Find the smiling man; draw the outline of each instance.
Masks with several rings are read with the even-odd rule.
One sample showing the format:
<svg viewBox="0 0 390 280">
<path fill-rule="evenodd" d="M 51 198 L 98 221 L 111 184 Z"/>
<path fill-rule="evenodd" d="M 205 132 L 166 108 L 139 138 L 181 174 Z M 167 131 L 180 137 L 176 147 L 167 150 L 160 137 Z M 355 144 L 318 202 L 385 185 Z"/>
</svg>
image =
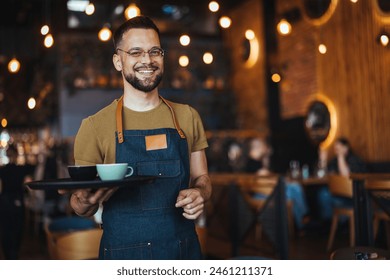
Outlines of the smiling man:
<svg viewBox="0 0 390 280">
<path fill-rule="evenodd" d="M 124 87 L 123 96 L 92 116 L 84 119 L 76 136 L 74 150 L 75 163 L 79 165 L 88 165 L 102 163 L 127 162 L 134 170 L 134 176 L 145 175 L 156 176 L 155 180 L 151 183 L 116 189 L 100 189 L 94 192 L 85 189 L 72 192 L 70 203 L 77 215 L 91 216 L 103 205 L 102 221 L 104 230 L 100 250 L 100 259 L 198 259 L 202 257 L 194 223 L 203 211 L 205 202 L 211 197 L 211 185 L 207 169 L 205 150 L 208 146 L 201 119 L 196 110 L 187 105 L 170 102 L 160 97 L 158 89 L 164 70 L 164 51 L 161 47 L 159 30 L 148 17 L 140 16 L 131 19 L 122 24 L 114 34 L 114 44 L 116 52 L 113 56 L 114 67 L 122 74 Z"/>
</svg>

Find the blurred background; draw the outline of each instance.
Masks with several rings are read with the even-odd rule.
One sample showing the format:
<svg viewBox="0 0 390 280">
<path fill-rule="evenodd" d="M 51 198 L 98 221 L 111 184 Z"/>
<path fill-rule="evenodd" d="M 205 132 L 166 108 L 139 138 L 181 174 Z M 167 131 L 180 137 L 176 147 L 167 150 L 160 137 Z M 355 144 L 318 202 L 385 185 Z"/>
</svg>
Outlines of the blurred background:
<svg viewBox="0 0 390 280">
<path fill-rule="evenodd" d="M 211 171 L 221 171 L 219 152 L 227 156 L 229 143 L 245 144 L 246 139 L 255 136 L 268 138 L 273 150 L 274 172 L 286 173 L 292 160 L 308 166 L 312 174 L 317 166 L 319 151 L 329 151 L 329 158 L 333 152 L 330 148 L 339 136 L 349 138 L 353 148 L 369 165 L 370 171 L 388 171 L 390 159 L 389 131 L 390 115 L 390 0 L 199 0 L 142 1 L 134 0 L 2 0 L 0 12 L 0 165 L 6 165 L 9 161 L 8 150 L 15 150 L 19 164 L 39 165 L 42 157 L 53 156 L 58 168 L 53 177 L 67 177 L 66 165 L 73 163 L 73 139 L 83 118 L 97 111 L 122 94 L 121 78 L 112 65 L 113 48 L 111 34 L 125 19 L 138 14 L 150 16 L 157 24 L 161 32 L 162 47 L 166 52 L 164 77 L 160 89 L 161 95 L 175 102 L 188 103 L 199 111 L 210 141 L 209 166 Z"/>
<path fill-rule="evenodd" d="M 389 0 L 343 1 L 332 0 L 256 1 L 221 0 L 210 7 L 210 1 L 128 1 L 6 0 L 2 5 L 0 21 L 0 108 L 1 128 L 13 132 L 14 138 L 26 132 L 32 137 L 43 127 L 48 127 L 57 138 L 66 138 L 74 136 L 82 118 L 94 112 L 121 94 L 121 78 L 111 64 L 113 49 L 110 34 L 127 17 L 126 13 L 140 13 L 150 16 L 156 21 L 162 32 L 162 44 L 167 53 L 165 59 L 166 69 L 161 94 L 176 101 L 189 103 L 199 110 L 207 130 L 252 129 L 270 137 L 280 158 L 277 169 L 284 170 L 292 157 L 310 163 L 314 161 L 319 143 L 327 137 L 330 126 L 329 116 L 325 131 L 308 131 L 314 124 L 305 123 L 314 100 L 327 103 L 325 111 L 332 114 L 331 137 L 324 146 L 328 146 L 337 135 L 346 136 L 368 161 L 387 161 L 390 157 L 390 149 L 387 144 L 389 115 L 387 111 L 389 100 Z M 107 38 L 98 37 L 103 28 L 107 28 Z"/>
</svg>

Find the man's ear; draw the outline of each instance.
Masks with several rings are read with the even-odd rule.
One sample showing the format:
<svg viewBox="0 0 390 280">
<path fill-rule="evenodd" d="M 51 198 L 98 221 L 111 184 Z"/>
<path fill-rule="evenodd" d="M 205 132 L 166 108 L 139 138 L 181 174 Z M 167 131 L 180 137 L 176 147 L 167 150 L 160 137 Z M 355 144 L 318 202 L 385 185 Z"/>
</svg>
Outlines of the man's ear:
<svg viewBox="0 0 390 280">
<path fill-rule="evenodd" d="M 119 55 L 118 54 L 114 54 L 113 57 L 113 62 L 114 66 L 117 71 L 122 71 L 122 63 Z"/>
</svg>

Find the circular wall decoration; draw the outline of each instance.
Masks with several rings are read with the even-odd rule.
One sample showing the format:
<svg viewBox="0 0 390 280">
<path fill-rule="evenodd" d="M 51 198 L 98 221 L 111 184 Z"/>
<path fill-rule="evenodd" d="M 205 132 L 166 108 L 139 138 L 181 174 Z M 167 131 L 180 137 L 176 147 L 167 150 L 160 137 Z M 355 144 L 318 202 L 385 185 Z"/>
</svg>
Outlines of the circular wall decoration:
<svg viewBox="0 0 390 280">
<path fill-rule="evenodd" d="M 376 14 L 380 20 L 384 23 L 390 23 L 390 1 L 388 0 L 373 0 L 376 11 Z"/>
<path fill-rule="evenodd" d="M 380 10 L 382 12 L 388 14 L 386 13 L 390 13 L 390 1 L 388 0 L 376 0 L 378 7 Z"/>
<path fill-rule="evenodd" d="M 250 55 L 251 48 L 250 45 L 250 41 L 246 38 L 244 38 L 242 42 L 242 51 L 241 58 L 243 61 L 247 61 L 249 59 Z"/>
<path fill-rule="evenodd" d="M 241 47 L 241 58 L 244 63 L 245 67 L 249 68 L 255 65 L 255 64 L 258 60 L 259 56 L 260 46 L 256 36 L 254 32 L 250 29 L 249 29 L 247 30 L 246 30 L 244 39 L 242 40 Z"/>
<path fill-rule="evenodd" d="M 328 21 L 330 19 L 334 12 L 336 8 L 338 1 L 339 0 L 301 0 L 301 8 L 303 11 L 304 18 L 311 23 L 315 25 L 321 25 Z"/>
<path fill-rule="evenodd" d="M 317 95 L 314 101 L 309 104 L 305 120 L 305 130 L 309 138 L 314 144 L 319 145 L 323 149 L 329 147 L 335 138 L 336 133 L 337 129 L 337 122 L 336 111 L 334 106 L 330 99 L 323 95 Z"/>
</svg>

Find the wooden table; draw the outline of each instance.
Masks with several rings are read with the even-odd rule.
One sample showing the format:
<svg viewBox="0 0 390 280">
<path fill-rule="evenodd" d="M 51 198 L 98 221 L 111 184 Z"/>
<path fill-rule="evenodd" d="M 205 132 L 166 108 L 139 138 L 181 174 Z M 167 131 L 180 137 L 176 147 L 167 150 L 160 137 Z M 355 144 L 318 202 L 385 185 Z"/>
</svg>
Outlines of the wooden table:
<svg viewBox="0 0 390 280">
<path fill-rule="evenodd" d="M 258 180 L 264 181 L 269 180 L 270 182 L 276 178 L 281 175 L 274 173 L 265 176 L 247 173 L 210 173 L 209 175 L 213 184 L 216 185 L 226 185 L 230 183 L 236 183 L 242 185 L 243 189 L 247 185 L 249 185 L 255 181 Z M 326 176 L 322 177 L 312 176 L 311 177 L 294 179 L 286 178 L 287 181 L 295 181 L 299 183 L 304 186 L 315 185 L 326 185 L 328 182 L 328 177 Z"/>
<path fill-rule="evenodd" d="M 367 190 L 365 188 L 365 180 L 390 180 L 390 173 L 352 173 L 350 176 L 353 182 L 353 202 L 354 210 L 355 230 L 356 246 L 374 246 L 372 210 L 371 204 Z"/>
<path fill-rule="evenodd" d="M 226 186 L 230 184 L 235 184 L 240 186 L 242 189 L 249 188 L 254 182 L 259 181 L 272 183 L 276 184 L 277 180 L 279 176 L 278 174 L 270 174 L 265 176 L 248 173 L 209 173 L 210 178 L 213 186 Z"/>
<path fill-rule="evenodd" d="M 303 178 L 298 180 L 299 183 L 303 186 L 310 186 L 327 185 L 328 183 L 328 177 L 326 176 L 322 177 L 312 176 L 313 177 Z"/>
</svg>

